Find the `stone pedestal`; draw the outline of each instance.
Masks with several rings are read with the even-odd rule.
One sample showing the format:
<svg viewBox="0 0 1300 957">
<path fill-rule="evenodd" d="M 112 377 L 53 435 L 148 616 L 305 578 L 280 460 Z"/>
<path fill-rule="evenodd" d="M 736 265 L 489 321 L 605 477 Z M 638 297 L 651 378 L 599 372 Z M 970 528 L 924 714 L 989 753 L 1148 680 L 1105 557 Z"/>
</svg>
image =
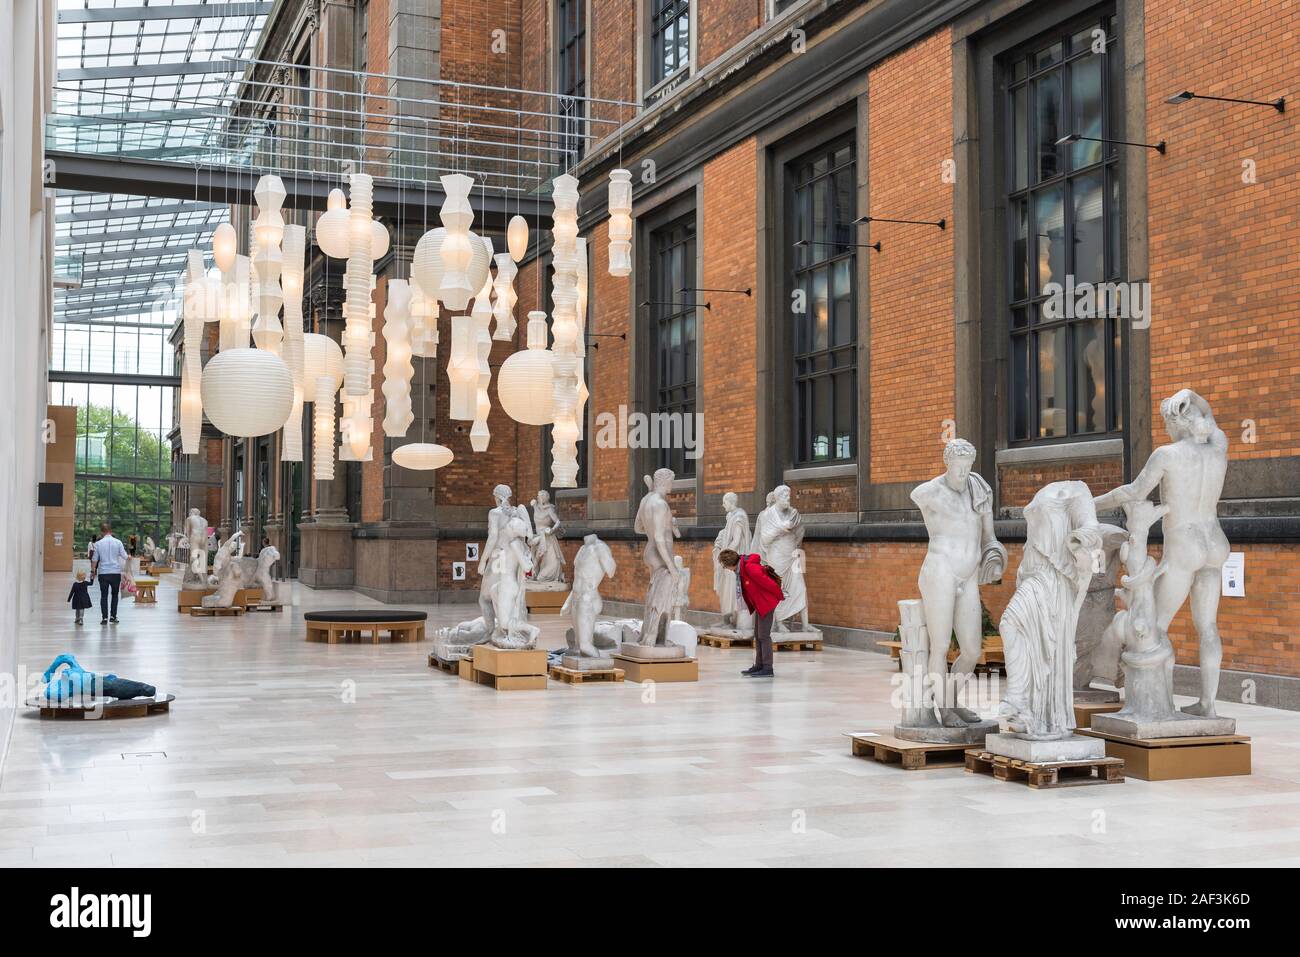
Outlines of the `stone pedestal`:
<svg viewBox="0 0 1300 957">
<path fill-rule="evenodd" d="M 1055 740 L 1032 740 L 1005 733 L 992 733 L 985 738 L 984 747 L 990 753 L 1034 764 L 1068 761 L 1082 761 L 1098 759 L 1106 756 L 1105 742 L 1101 739 L 1077 735 Z"/>
<path fill-rule="evenodd" d="M 1176 712 L 1170 716 L 1162 718 L 1144 718 L 1121 711 L 1115 713 L 1093 715 L 1091 722 L 1091 728 L 1102 733 L 1133 739 L 1151 739 L 1198 736 L 1217 736 L 1234 735 L 1236 731 L 1235 718 L 1207 718 Z"/>
<path fill-rule="evenodd" d="M 615 665 L 613 658 L 605 656 L 599 657 L 587 657 L 576 655 L 564 655 L 561 659 L 561 667 L 571 670 L 580 671 L 600 671 L 613 669 Z"/>
<path fill-rule="evenodd" d="M 624 641 L 618 649 L 618 656 L 641 661 L 667 661 L 684 659 L 688 657 L 686 649 L 678 645 L 643 645 L 636 643 Z"/>
<path fill-rule="evenodd" d="M 997 721 L 992 719 L 959 728 L 944 727 L 938 724 L 937 719 L 933 725 L 896 725 L 893 730 L 895 737 L 907 741 L 938 744 L 964 744 L 987 747 L 987 737 L 998 732 L 999 725 Z"/>
</svg>

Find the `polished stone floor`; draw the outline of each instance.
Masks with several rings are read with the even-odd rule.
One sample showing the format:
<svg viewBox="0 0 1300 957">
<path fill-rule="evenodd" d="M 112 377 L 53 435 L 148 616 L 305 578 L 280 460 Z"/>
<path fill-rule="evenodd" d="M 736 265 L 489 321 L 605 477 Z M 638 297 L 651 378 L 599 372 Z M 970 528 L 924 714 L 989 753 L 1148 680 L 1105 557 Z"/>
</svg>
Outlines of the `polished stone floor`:
<svg viewBox="0 0 1300 957">
<path fill-rule="evenodd" d="M 546 691 L 498 693 L 427 668 L 428 643 L 331 646 L 303 641 L 302 611 L 378 604 L 354 594 L 296 589 L 292 609 L 236 619 L 190 619 L 175 612 L 175 576 L 164 578 L 157 606 L 124 605 L 120 625 L 72 627 L 64 575 L 46 582 L 40 619 L 20 636 L 21 663 L 39 673 L 58 652 L 74 652 L 85 667 L 151 682 L 178 697 L 169 716 L 93 722 L 39 720 L 31 711 L 18 716 L 0 786 L 0 864 L 12 866 L 391 865 L 834 865 L 1300 865 L 1300 714 L 1245 706 L 1223 706 L 1255 740 L 1253 776 L 1035 791 L 957 769 L 909 772 L 852 757 L 845 732 L 889 727 L 892 666 L 885 656 L 837 649 L 777 655 L 777 680 L 757 683 L 738 675 L 750 652 L 703 649 L 697 684 L 549 686 Z M 470 606 L 429 607 L 432 625 L 461 619 Z M 543 631 L 550 647 L 564 641 L 556 618 Z"/>
</svg>

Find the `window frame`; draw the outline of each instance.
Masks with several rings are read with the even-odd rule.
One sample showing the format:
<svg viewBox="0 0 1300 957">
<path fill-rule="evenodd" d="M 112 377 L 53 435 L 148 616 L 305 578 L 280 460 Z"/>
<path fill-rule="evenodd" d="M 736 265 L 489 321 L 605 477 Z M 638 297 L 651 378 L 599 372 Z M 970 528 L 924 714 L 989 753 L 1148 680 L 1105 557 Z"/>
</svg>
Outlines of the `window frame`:
<svg viewBox="0 0 1300 957">
<path fill-rule="evenodd" d="M 587 98 L 590 80 L 589 15 L 588 0 L 556 0 L 554 11 L 554 89 L 558 92 L 557 102 L 562 109 L 566 101 L 576 104 L 571 115 L 557 120 L 561 127 L 558 131 L 562 144 L 572 146 L 564 155 L 566 167 L 572 167 L 585 155 L 586 137 L 588 131 Z M 569 10 L 577 11 L 577 32 L 571 36 L 568 30 L 569 21 L 565 14 Z M 571 85 L 568 81 L 573 57 L 577 62 L 577 81 Z"/>
<path fill-rule="evenodd" d="M 698 411 L 700 325 L 698 313 L 697 264 L 700 238 L 695 208 L 653 226 L 649 233 L 648 278 L 647 334 L 653 357 L 649 370 L 651 413 L 679 413 L 687 417 Z M 670 467 L 678 479 L 696 479 L 698 460 L 687 457 L 685 448 L 661 448 L 652 449 L 656 468 Z M 672 326 L 679 322 L 682 332 L 680 349 L 682 378 L 664 380 L 673 365 Z M 665 255 L 670 259 L 680 249 L 681 289 L 673 287 L 678 276 L 662 274 Z M 668 355 L 662 349 L 666 333 L 670 342 Z M 664 398 L 674 392 L 685 392 L 683 397 Z M 680 297 L 680 309 L 664 302 L 678 303 Z M 678 264 L 671 263 L 670 272 Z"/>
<path fill-rule="evenodd" d="M 1102 276 L 1087 279 L 1093 282 L 1126 282 L 1126 231 L 1125 158 L 1121 145 L 1099 143 L 1099 158 L 1075 167 L 1074 156 L 1088 141 L 1056 147 L 1057 169 L 1049 176 L 1038 179 L 1038 114 L 1035 101 L 1037 81 L 1059 75 L 1059 135 L 1084 131 L 1074 130 L 1072 68 L 1084 59 L 1101 57 L 1101 138 L 1123 139 L 1122 77 L 1123 65 L 1117 15 L 1112 9 L 1102 8 L 1063 20 L 996 56 L 995 189 L 1003 213 L 997 239 L 1005 247 L 995 282 L 1006 365 L 1001 381 L 1007 396 L 1003 412 L 1007 447 L 1020 448 L 1113 438 L 1123 435 L 1127 406 L 1127 331 L 1123 320 L 1103 316 L 1100 338 L 1105 352 L 1103 428 L 1085 432 L 1079 430 L 1076 330 L 1094 320 L 1073 318 L 1043 319 L 1040 312 L 1044 300 L 1034 263 L 1041 256 L 1036 215 L 1035 199 L 1058 189 L 1061 194 L 1061 235 L 1073 237 L 1062 258 L 1059 282 L 1076 275 L 1078 235 L 1075 230 L 1075 185 L 1100 174 L 1102 199 L 1101 238 Z M 1044 332 L 1064 336 L 1064 433 L 1042 436 L 1042 398 L 1040 382 L 1039 335 Z M 1070 40 L 1097 25 L 1106 29 L 1107 53 L 1099 54 L 1069 49 Z M 1025 214 L 1023 295 L 1016 289 L 1018 217 L 1022 202 Z M 1035 54 L 1061 43 L 1061 57 L 1036 69 L 1030 61 Z M 1016 94 L 1024 90 L 1024 144 L 1017 150 Z M 1016 182 L 1018 159 L 1024 162 L 1024 184 Z M 1017 361 L 1017 343 L 1023 341 L 1023 369 Z M 1018 64 L 1026 65 L 1022 76 L 1015 73 Z M 1016 322 L 1016 313 L 1024 312 L 1024 322 Z M 1017 394 L 1025 393 L 1023 411 Z"/>
<path fill-rule="evenodd" d="M 852 126 L 785 161 L 783 171 L 786 199 L 783 253 L 783 305 L 792 302 L 795 290 L 805 288 L 802 278 L 826 270 L 828 305 L 834 311 L 833 277 L 838 264 L 845 264 L 849 282 L 848 313 L 850 339 L 835 346 L 830 341 L 834 331 L 829 331 L 825 348 L 804 348 L 803 337 L 812 337 L 813 296 L 809 290 L 803 315 L 793 313 L 785 336 L 789 359 L 791 408 L 790 467 L 797 469 L 856 464 L 859 455 L 858 322 L 860 302 L 857 228 L 851 223 L 858 216 L 858 158 L 856 126 Z M 830 378 L 830 434 L 835 435 L 835 383 L 842 378 L 849 380 L 851 392 L 848 429 L 849 455 L 815 458 L 812 404 L 806 396 L 815 393 L 813 383 L 822 378 Z M 833 184 L 826 191 L 826 233 L 807 236 L 800 234 L 804 220 L 798 208 L 803 192 L 828 179 Z M 846 174 L 849 181 L 850 214 L 846 222 L 832 223 L 836 206 L 835 177 Z M 800 173 L 820 159 L 828 161 L 826 170 L 805 177 Z M 836 242 L 836 246 L 795 247 L 795 242 L 804 239 Z M 847 147 L 849 159 L 836 165 L 835 155 Z M 826 358 L 826 368 L 809 370 L 801 367 L 816 365 L 819 358 Z M 844 364 L 836 364 L 836 354 L 848 356 Z M 834 316 L 828 318 L 833 330 Z"/>
<path fill-rule="evenodd" d="M 690 76 L 694 68 L 697 37 L 696 20 L 696 7 L 693 0 L 645 0 L 645 13 L 643 19 L 646 40 L 645 44 L 647 91 L 644 99 L 649 98 L 678 79 Z M 662 28 L 658 26 L 658 19 L 669 9 L 677 9 L 673 22 L 680 22 L 684 16 L 687 32 L 687 43 L 684 60 L 677 60 L 674 69 L 660 73 L 665 58 L 659 51 L 660 38 L 667 32 L 667 20 Z"/>
</svg>

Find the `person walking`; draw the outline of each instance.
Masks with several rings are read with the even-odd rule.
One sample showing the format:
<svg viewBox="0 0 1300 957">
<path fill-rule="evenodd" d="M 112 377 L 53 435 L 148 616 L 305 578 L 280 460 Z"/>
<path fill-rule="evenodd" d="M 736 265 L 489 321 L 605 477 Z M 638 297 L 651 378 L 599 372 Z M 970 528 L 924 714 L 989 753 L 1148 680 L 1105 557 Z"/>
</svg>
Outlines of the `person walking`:
<svg viewBox="0 0 1300 957">
<path fill-rule="evenodd" d="M 67 600 L 71 602 L 75 615 L 75 624 L 79 626 L 83 624 L 83 618 L 84 610 L 94 606 L 89 593 L 89 583 L 86 579 L 86 572 L 78 571 Z"/>
<path fill-rule="evenodd" d="M 746 606 L 755 617 L 755 664 L 741 673 L 747 677 L 774 677 L 771 635 L 774 612 L 784 597 L 781 579 L 775 570 L 763 563 L 756 553 L 741 555 L 734 550 L 726 549 L 718 554 L 719 564 L 735 572 L 737 577 L 737 588 Z"/>
<path fill-rule="evenodd" d="M 101 624 L 118 623 L 117 611 L 123 570 L 130 559 L 122 542 L 113 536 L 111 525 L 106 522 L 101 524 L 101 536 L 92 548 L 92 581 L 98 576 L 100 589 Z"/>
</svg>

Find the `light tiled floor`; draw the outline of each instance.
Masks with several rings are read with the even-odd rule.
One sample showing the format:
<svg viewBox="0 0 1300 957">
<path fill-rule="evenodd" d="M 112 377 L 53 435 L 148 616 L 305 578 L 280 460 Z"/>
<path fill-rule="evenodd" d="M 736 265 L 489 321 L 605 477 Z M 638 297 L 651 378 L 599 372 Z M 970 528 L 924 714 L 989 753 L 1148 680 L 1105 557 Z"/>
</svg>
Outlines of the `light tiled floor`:
<svg viewBox="0 0 1300 957">
<path fill-rule="evenodd" d="M 889 727 L 892 666 L 884 656 L 835 649 L 777 655 L 778 679 L 759 683 L 740 677 L 748 652 L 702 649 L 698 684 L 551 686 L 544 692 L 497 693 L 427 668 L 428 644 L 326 646 L 302 641 L 303 610 L 378 604 L 351 593 L 295 590 L 295 608 L 236 619 L 191 619 L 175 613 L 175 577 L 164 578 L 156 607 L 126 605 L 118 626 L 73 629 L 62 576 L 45 585 L 41 618 L 21 637 L 21 662 L 40 672 L 58 652 L 72 651 L 86 667 L 148 681 L 179 696 L 170 715 L 101 722 L 44 721 L 20 713 L 0 786 L 0 865 L 750 865 L 1294 865 L 1300 863 L 1300 714 L 1245 706 L 1223 706 L 1254 739 L 1254 776 L 1036 791 L 955 770 L 907 772 L 851 757 L 845 731 Z M 431 626 L 465 618 L 470 606 L 429 607 Z M 547 646 L 562 645 L 562 625 L 554 618 L 543 626 Z"/>
</svg>

